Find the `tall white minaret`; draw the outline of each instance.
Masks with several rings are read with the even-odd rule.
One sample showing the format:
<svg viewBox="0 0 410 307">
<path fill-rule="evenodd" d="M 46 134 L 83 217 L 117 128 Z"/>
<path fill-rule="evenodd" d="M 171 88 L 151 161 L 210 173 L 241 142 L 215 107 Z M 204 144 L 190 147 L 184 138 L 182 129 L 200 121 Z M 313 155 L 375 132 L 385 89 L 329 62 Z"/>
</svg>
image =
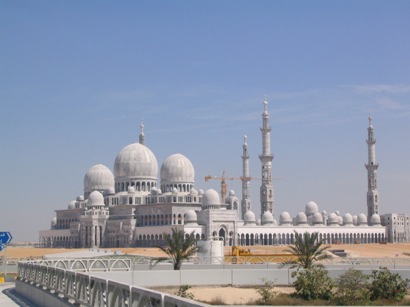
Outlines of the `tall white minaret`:
<svg viewBox="0 0 410 307">
<path fill-rule="evenodd" d="M 270 211 L 274 215 L 273 204 L 274 206 L 274 194 L 272 182 L 272 166 L 273 154 L 271 154 L 270 141 L 270 134 L 271 128 L 269 122 L 269 114 L 267 109 L 268 103 L 265 95 L 264 104 L 264 111 L 262 115 L 263 124 L 261 129 L 262 135 L 262 153 L 259 157 L 261 161 L 262 167 L 262 184 L 260 188 L 261 215 L 262 216 L 265 211 Z"/>
<path fill-rule="evenodd" d="M 248 136 L 244 135 L 243 152 L 242 156 L 243 166 L 243 173 L 241 178 L 242 182 L 242 198 L 241 203 L 242 215 L 242 219 L 244 219 L 244 216 L 247 211 L 252 209 L 251 208 L 252 206 L 250 196 L 250 184 L 249 163 L 249 157 L 247 141 L 247 137 Z"/>
<path fill-rule="evenodd" d="M 139 141 L 140 144 L 145 145 L 145 140 L 144 129 L 144 125 L 143 121 L 141 121 L 140 128 Z"/>
<path fill-rule="evenodd" d="M 372 125 L 372 117 L 370 114 L 368 120 L 369 118 L 368 137 L 367 141 L 368 147 L 368 162 L 365 166 L 367 170 L 368 178 L 367 204 L 368 214 L 368 220 L 370 223 L 370 219 L 373 214 L 379 214 L 379 197 L 377 187 L 377 175 L 378 163 L 376 163 L 375 146 L 376 140 L 374 137 L 374 129 Z"/>
</svg>

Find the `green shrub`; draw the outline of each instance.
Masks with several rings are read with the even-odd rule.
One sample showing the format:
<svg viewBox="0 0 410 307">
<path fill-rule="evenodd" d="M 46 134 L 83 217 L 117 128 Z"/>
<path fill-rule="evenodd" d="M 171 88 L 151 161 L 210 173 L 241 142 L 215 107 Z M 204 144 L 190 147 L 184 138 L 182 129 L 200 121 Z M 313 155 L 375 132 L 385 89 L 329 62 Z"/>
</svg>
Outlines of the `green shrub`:
<svg viewBox="0 0 410 307">
<path fill-rule="evenodd" d="M 264 305 L 268 305 L 272 304 L 273 299 L 277 296 L 278 292 L 274 290 L 274 286 L 273 282 L 272 282 L 266 281 L 263 286 L 262 286 L 257 289 L 257 293 L 262 297 L 258 300 L 258 304 Z"/>
<path fill-rule="evenodd" d="M 192 287 L 188 285 L 182 285 L 178 288 L 180 289 L 174 294 L 181 297 L 190 299 L 194 299 L 194 295 L 187 291 Z"/>
<path fill-rule="evenodd" d="M 310 268 L 292 273 L 292 277 L 297 277 L 293 284 L 296 291 L 293 295 L 300 298 L 307 300 L 313 300 L 317 299 L 328 300 L 332 298 L 332 290 L 334 285 L 333 281 L 329 276 L 327 271 L 323 267 L 319 266 L 314 266 Z"/>
<path fill-rule="evenodd" d="M 369 302 L 370 298 L 369 283 L 368 281 L 369 277 L 358 270 L 350 269 L 336 279 L 335 284 L 337 288 L 333 299 L 335 304 L 340 305 L 365 305 Z"/>
<path fill-rule="evenodd" d="M 402 300 L 406 296 L 407 292 L 407 288 L 409 281 L 408 279 L 403 279 L 399 274 L 390 272 L 386 267 L 384 267 L 377 270 L 373 270 L 371 275 L 372 279 L 372 282 L 370 286 L 370 300 L 385 299 L 390 299 L 398 301 Z"/>
</svg>

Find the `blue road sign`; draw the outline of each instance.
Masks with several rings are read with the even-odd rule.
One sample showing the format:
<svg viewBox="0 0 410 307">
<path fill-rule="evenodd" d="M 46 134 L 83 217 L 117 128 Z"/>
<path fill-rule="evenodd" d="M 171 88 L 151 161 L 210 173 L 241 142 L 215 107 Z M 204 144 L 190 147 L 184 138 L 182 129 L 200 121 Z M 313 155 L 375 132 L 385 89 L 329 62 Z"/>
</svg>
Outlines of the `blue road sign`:
<svg viewBox="0 0 410 307">
<path fill-rule="evenodd" d="M 0 232 L 0 244 L 5 245 L 10 243 L 12 239 L 12 234 L 11 236 L 10 232 Z"/>
<path fill-rule="evenodd" d="M 0 244 L 0 251 L 2 251 L 5 247 L 3 244 Z"/>
</svg>

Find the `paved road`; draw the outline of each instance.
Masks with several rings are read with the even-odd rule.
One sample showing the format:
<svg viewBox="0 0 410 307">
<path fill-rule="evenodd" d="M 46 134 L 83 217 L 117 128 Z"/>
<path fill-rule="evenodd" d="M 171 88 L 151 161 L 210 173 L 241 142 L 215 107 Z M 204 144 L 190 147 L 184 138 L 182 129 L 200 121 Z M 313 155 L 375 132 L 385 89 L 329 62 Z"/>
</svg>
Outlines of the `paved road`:
<svg viewBox="0 0 410 307">
<path fill-rule="evenodd" d="M 15 289 L 15 284 L 10 282 L 6 283 L 1 283 L 0 286 L 0 306 L 3 307 L 13 307 L 17 306 L 26 307 L 40 307 L 35 304 L 29 301 L 18 294 Z"/>
</svg>

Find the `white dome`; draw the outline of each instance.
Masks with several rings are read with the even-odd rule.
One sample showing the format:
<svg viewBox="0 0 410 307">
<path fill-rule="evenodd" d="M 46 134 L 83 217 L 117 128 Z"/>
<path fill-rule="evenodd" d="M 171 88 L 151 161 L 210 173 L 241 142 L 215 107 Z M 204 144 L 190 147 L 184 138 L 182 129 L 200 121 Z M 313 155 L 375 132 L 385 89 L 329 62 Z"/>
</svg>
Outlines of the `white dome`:
<svg viewBox="0 0 410 307">
<path fill-rule="evenodd" d="M 381 220 L 379 215 L 377 214 L 373 214 L 371 217 L 370 221 L 370 225 L 373 226 L 380 226 L 381 224 Z"/>
<path fill-rule="evenodd" d="M 323 215 L 322 217 L 321 213 L 318 212 L 314 214 L 312 220 L 312 222 L 314 225 L 323 224 Z"/>
<path fill-rule="evenodd" d="M 296 221 L 297 225 L 307 224 L 307 217 L 305 213 L 303 212 L 299 212 L 296 217 Z"/>
<path fill-rule="evenodd" d="M 77 197 L 76 200 L 79 201 L 84 201 L 84 197 L 85 196 L 81 195 Z"/>
<path fill-rule="evenodd" d="M 100 192 L 107 190 L 111 188 L 114 189 L 114 177 L 110 169 L 105 166 L 101 164 L 97 164 L 88 169 L 84 177 L 84 193 L 86 196 L 90 193 L 95 190 L 102 191 Z"/>
<path fill-rule="evenodd" d="M 189 183 L 194 184 L 194 168 L 191 162 L 188 158 L 181 154 L 177 153 L 170 156 L 163 162 L 160 172 L 161 184 L 184 183 Z"/>
<path fill-rule="evenodd" d="M 135 188 L 133 186 L 129 186 L 128 189 L 128 193 L 130 194 L 134 194 L 135 192 Z"/>
<path fill-rule="evenodd" d="M 152 152 L 149 148 L 139 143 L 134 143 L 125 147 L 121 150 L 117 156 L 115 161 L 114 168 L 115 179 L 148 179 L 157 180 L 158 166 L 156 158 Z"/>
<path fill-rule="evenodd" d="M 56 226 L 57 222 L 57 218 L 55 217 L 54 216 L 51 220 L 51 227 L 52 227 Z"/>
<path fill-rule="evenodd" d="M 198 191 L 193 188 L 190 190 L 190 194 L 193 196 L 197 196 L 198 195 Z"/>
<path fill-rule="evenodd" d="M 114 195 L 115 194 L 115 190 L 114 187 L 112 187 L 108 189 L 107 188 L 106 193 L 108 195 Z"/>
<path fill-rule="evenodd" d="M 274 224 L 274 219 L 273 214 L 269 211 L 265 211 L 262 216 L 261 221 L 262 225 L 269 225 Z"/>
<path fill-rule="evenodd" d="M 75 209 L 75 207 L 76 201 L 74 200 L 70 202 L 68 206 L 68 209 Z"/>
<path fill-rule="evenodd" d="M 220 206 L 220 197 L 218 193 L 218 192 L 213 189 L 208 189 L 204 194 L 203 198 L 203 202 L 204 206 Z"/>
<path fill-rule="evenodd" d="M 199 195 L 204 195 L 204 190 L 202 189 L 201 188 L 198 192 Z"/>
<path fill-rule="evenodd" d="M 245 225 L 250 224 L 256 224 L 256 218 L 254 213 L 250 210 L 249 210 L 245 213 L 244 217 L 244 221 Z"/>
<path fill-rule="evenodd" d="M 87 207 L 93 207 L 104 206 L 104 199 L 103 195 L 99 192 L 98 191 L 94 191 L 89 195 L 87 203 Z"/>
<path fill-rule="evenodd" d="M 185 215 L 184 221 L 185 225 L 191 224 L 189 225 L 196 224 L 197 224 L 197 215 L 195 211 L 191 209 L 192 210 L 188 210 L 185 214 Z"/>
<path fill-rule="evenodd" d="M 346 213 L 343 217 L 343 224 L 346 226 L 353 225 L 353 217 L 350 213 Z"/>
<path fill-rule="evenodd" d="M 358 224 L 358 216 L 357 215 L 353 215 L 352 219 L 353 217 L 353 224 L 356 225 Z"/>
<path fill-rule="evenodd" d="M 279 220 L 279 224 L 282 225 L 291 224 L 292 220 L 292 219 L 289 213 L 285 211 L 280 214 Z"/>
<path fill-rule="evenodd" d="M 309 201 L 305 208 L 305 214 L 308 216 L 310 216 L 314 214 L 319 212 L 318 205 L 313 201 Z"/>
<path fill-rule="evenodd" d="M 339 219 L 336 213 L 333 212 L 328 215 L 328 225 L 338 225 L 339 223 Z"/>
<path fill-rule="evenodd" d="M 358 225 L 364 226 L 362 225 L 367 225 L 367 216 L 365 214 L 361 213 L 360 215 L 359 213 L 358 220 Z"/>
</svg>

